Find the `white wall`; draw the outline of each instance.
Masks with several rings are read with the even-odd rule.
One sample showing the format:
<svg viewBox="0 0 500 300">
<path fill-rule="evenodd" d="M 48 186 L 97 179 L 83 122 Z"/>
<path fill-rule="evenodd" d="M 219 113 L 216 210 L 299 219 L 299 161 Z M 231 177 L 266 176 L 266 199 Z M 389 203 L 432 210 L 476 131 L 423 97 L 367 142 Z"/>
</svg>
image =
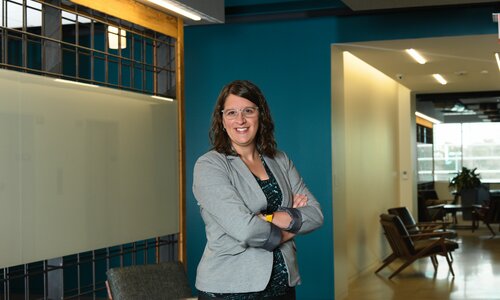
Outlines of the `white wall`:
<svg viewBox="0 0 500 300">
<path fill-rule="evenodd" d="M 389 249 L 379 223 L 379 215 L 391 207 L 402 205 L 413 204 L 414 182 L 414 165 L 412 161 L 411 145 L 413 137 L 411 133 L 412 115 L 411 93 L 392 79 L 347 52 L 342 52 L 341 46 L 332 46 L 332 129 L 334 209 L 335 290 L 337 299 L 343 299 L 347 293 L 348 282 L 354 279 L 363 272 L 373 270 L 388 253 Z M 407 173 L 405 179 L 401 175 L 404 169 Z M 402 195 L 411 194 L 402 201 Z"/>
<path fill-rule="evenodd" d="M 398 130 L 399 140 L 399 177 L 400 187 L 399 185 L 400 206 L 406 206 L 412 213 L 415 218 L 418 218 L 417 184 L 416 135 L 416 116 L 415 118 L 416 102 L 415 95 L 408 89 L 399 84 L 398 91 L 398 100 L 399 122 Z"/>
<path fill-rule="evenodd" d="M 332 185 L 333 189 L 334 247 L 334 273 L 335 299 L 343 299 L 347 294 L 347 287 L 348 283 L 346 274 L 348 258 L 346 240 L 349 233 L 346 229 L 346 221 L 347 223 L 345 192 L 346 192 L 345 161 L 345 132 L 344 71 L 344 62 L 342 50 L 333 45 L 331 62 L 332 64 L 332 122 L 331 126 L 332 130 L 332 163 L 333 181 Z"/>
</svg>

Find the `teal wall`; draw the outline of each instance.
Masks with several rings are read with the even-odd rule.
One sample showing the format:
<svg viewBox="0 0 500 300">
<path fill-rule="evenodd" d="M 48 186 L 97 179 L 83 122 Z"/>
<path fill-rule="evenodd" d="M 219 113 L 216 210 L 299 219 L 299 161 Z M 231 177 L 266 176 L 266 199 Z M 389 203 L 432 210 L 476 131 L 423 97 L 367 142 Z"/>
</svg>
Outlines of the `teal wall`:
<svg viewBox="0 0 500 300">
<path fill-rule="evenodd" d="M 325 216 L 324 226 L 311 234 L 297 238 L 298 256 L 303 283 L 297 290 L 297 299 L 334 299 L 333 268 L 332 168 L 330 82 L 330 47 L 332 43 L 454 35 L 489 34 L 496 32 L 496 24 L 491 21 L 493 7 L 467 8 L 468 9 L 424 10 L 410 13 L 370 15 L 346 17 L 332 17 L 255 23 L 197 26 L 185 27 L 186 164 L 187 178 L 187 255 L 189 276 L 193 284 L 197 266 L 205 244 L 204 228 L 197 205 L 191 190 L 193 166 L 197 158 L 209 149 L 208 134 L 211 113 L 218 93 L 224 84 L 235 79 L 250 79 L 260 86 L 269 102 L 276 126 L 276 136 L 279 148 L 287 152 L 292 159 L 311 190 L 321 203 Z"/>
</svg>

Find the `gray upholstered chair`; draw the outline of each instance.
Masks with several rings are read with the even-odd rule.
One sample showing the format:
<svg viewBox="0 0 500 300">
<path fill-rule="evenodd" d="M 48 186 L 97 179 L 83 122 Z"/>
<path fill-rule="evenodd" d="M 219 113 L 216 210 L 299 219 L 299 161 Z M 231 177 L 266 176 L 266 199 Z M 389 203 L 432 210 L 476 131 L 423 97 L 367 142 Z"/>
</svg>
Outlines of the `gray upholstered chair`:
<svg viewBox="0 0 500 300">
<path fill-rule="evenodd" d="M 164 262 L 159 264 L 139 265 L 125 267 L 113 268 L 107 271 L 107 282 L 109 299 L 118 300 L 135 300 L 139 299 L 158 300 L 180 299 L 187 298 L 192 296 L 184 266 L 179 262 Z"/>
</svg>

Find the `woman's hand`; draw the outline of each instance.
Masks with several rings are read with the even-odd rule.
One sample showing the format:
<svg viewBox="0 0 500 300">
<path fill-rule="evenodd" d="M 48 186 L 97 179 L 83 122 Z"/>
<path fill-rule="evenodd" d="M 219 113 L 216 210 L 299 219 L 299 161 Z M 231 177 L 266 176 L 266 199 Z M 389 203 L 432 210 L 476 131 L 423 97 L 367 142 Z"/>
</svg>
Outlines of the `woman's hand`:
<svg viewBox="0 0 500 300">
<path fill-rule="evenodd" d="M 307 205 L 307 201 L 308 201 L 307 195 L 303 194 L 295 194 L 293 198 L 293 203 L 292 208 L 298 208 L 303 207 Z"/>
<path fill-rule="evenodd" d="M 291 222 L 292 222 L 292 218 L 288 212 L 282 211 L 277 211 L 273 213 L 272 223 L 282 229 L 285 229 L 289 227 Z M 306 194 L 294 194 L 292 208 L 296 208 L 305 207 L 307 204 L 308 199 Z M 264 214 L 257 214 L 258 217 L 263 220 L 267 221 Z M 290 236 L 289 237 L 287 233 L 286 240 L 293 238 L 294 235 Z"/>
<path fill-rule="evenodd" d="M 290 216 L 287 212 L 281 211 L 277 211 L 273 213 L 272 223 L 271 221 L 271 223 L 277 226 L 282 229 L 283 229 L 287 228 L 292 220 Z M 267 222 L 266 218 L 264 214 L 257 214 L 256 216 L 263 220 Z"/>
<path fill-rule="evenodd" d="M 266 221 L 267 223 L 267 221 L 264 214 L 260 213 L 261 214 L 257 214 L 257 218 L 258 217 L 264 221 Z"/>
<path fill-rule="evenodd" d="M 284 211 L 277 211 L 273 213 L 273 218 L 272 223 L 282 229 L 286 229 L 290 224 L 292 220 L 291 216 L 286 212 Z"/>
</svg>

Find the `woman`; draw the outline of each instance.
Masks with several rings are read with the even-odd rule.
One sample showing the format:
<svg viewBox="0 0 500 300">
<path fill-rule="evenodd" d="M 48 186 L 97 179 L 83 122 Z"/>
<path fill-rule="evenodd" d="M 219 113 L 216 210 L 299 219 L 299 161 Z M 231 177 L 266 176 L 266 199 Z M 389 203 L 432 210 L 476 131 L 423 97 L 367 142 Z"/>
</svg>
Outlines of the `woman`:
<svg viewBox="0 0 500 300">
<path fill-rule="evenodd" d="M 213 149 L 198 159 L 194 169 L 193 192 L 199 204 L 206 231 L 207 243 L 197 271 L 196 286 L 199 291 L 199 299 L 295 299 L 295 286 L 300 283 L 293 238 L 297 235 L 307 233 L 323 225 L 323 216 L 319 204 L 307 188 L 293 164 L 283 152 L 277 150 L 274 138 L 274 126 L 267 103 L 260 89 L 251 82 L 238 80 L 230 83 L 223 88 L 219 96 L 213 113 L 210 134 Z"/>
</svg>

